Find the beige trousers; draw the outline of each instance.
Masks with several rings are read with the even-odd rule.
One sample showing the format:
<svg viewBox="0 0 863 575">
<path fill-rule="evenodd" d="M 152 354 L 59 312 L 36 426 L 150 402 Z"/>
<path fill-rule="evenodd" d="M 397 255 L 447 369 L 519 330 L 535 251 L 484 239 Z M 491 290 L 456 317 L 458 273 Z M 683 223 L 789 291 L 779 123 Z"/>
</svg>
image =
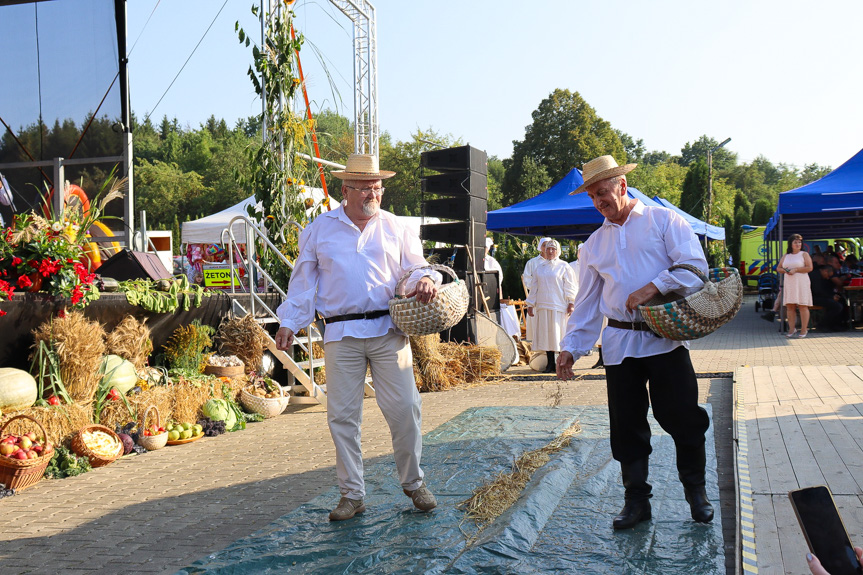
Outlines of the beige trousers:
<svg viewBox="0 0 863 575">
<path fill-rule="evenodd" d="M 415 383 L 411 350 L 406 336 L 390 331 L 385 336 L 363 339 L 347 337 L 341 340 L 325 344 L 325 363 L 327 382 L 328 423 L 336 451 L 336 467 L 341 496 L 361 500 L 365 495 L 361 441 L 361 426 L 366 366 L 370 366 L 377 402 L 390 428 L 395 461 L 400 482 L 404 489 L 413 490 L 420 486 L 424 475 L 420 467 L 422 446 L 421 423 L 421 399 Z"/>
</svg>

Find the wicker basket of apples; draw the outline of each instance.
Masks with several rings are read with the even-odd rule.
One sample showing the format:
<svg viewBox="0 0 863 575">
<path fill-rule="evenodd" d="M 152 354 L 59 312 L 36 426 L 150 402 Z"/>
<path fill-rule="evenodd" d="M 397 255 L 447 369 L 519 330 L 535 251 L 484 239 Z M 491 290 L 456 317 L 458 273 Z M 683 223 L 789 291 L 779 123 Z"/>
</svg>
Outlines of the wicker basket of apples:
<svg viewBox="0 0 863 575">
<path fill-rule="evenodd" d="M 138 443 L 148 451 L 152 451 L 160 449 L 166 446 L 169 438 L 168 431 L 161 425 L 159 409 L 154 405 L 150 405 L 144 413 L 139 430 Z M 148 429 L 147 425 L 147 418 L 151 410 L 155 412 L 155 419 L 153 424 Z"/>
<path fill-rule="evenodd" d="M 27 415 L 19 415 L 9 419 L 0 430 L 0 483 L 4 484 L 7 489 L 21 490 L 33 486 L 41 480 L 54 452 L 53 445 L 47 439 L 47 434 L 44 428 L 38 421 Z M 9 424 L 18 419 L 25 419 L 30 421 L 38 427 L 41 434 L 31 431 L 21 435 L 3 435 Z"/>
</svg>

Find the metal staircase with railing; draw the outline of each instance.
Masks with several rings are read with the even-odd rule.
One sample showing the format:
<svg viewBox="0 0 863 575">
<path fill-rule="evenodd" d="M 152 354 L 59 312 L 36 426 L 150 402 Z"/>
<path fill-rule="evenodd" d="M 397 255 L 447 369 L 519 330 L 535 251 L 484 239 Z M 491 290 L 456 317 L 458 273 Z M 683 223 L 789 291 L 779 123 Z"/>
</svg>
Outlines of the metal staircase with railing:
<svg viewBox="0 0 863 575">
<path fill-rule="evenodd" d="M 258 262 L 255 256 L 255 246 L 257 241 L 267 247 L 288 269 L 293 270 L 294 266 L 258 227 L 254 222 L 245 216 L 234 217 L 222 234 L 222 242 L 227 252 L 231 278 L 237 277 L 241 268 L 245 271 L 245 283 L 240 294 L 249 296 L 248 308 L 235 298 L 232 305 L 232 313 L 240 317 L 250 314 L 263 329 L 267 324 L 280 323 L 275 311 L 269 307 L 260 294 L 269 292 L 271 288 L 280 295 L 283 302 L 287 297 L 286 290 L 282 289 Z M 266 349 L 283 365 L 289 375 L 288 390 L 291 396 L 291 403 L 319 403 L 326 407 L 326 388 L 317 384 L 314 379 L 314 369 L 324 365 L 324 357 L 315 357 L 313 344 L 317 343 L 322 346 L 323 336 L 313 322 L 305 328 L 305 334 L 293 337 L 292 352 L 277 349 L 273 336 L 264 328 Z M 235 222 L 245 223 L 246 235 L 245 242 L 246 248 L 244 258 L 232 231 Z M 365 383 L 365 395 L 374 397 L 374 390 L 368 376 Z M 297 347 L 308 359 L 297 361 L 293 352 Z M 301 232 L 304 228 L 294 221 L 289 223 Z M 296 395 L 297 388 L 304 389 L 308 396 Z M 231 280 L 232 294 L 237 295 L 235 282 Z M 262 292 L 259 287 L 258 278 L 262 279 Z"/>
</svg>

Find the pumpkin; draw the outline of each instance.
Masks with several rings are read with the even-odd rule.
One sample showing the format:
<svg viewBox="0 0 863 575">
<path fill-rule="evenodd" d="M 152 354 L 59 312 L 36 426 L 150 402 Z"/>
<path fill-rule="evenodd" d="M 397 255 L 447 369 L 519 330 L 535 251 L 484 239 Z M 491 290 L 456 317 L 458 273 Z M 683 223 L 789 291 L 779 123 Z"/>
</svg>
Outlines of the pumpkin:
<svg viewBox="0 0 863 575">
<path fill-rule="evenodd" d="M 106 355 L 102 363 L 102 369 L 104 374 L 101 386 L 108 389 L 112 387 L 116 388 L 123 396 L 137 384 L 138 378 L 134 364 L 117 355 Z"/>
<path fill-rule="evenodd" d="M 11 368 L 0 368 L 0 410 L 7 412 L 12 412 L 25 409 L 33 405 L 38 397 L 37 384 L 33 376 L 27 372 L 19 369 Z"/>
</svg>

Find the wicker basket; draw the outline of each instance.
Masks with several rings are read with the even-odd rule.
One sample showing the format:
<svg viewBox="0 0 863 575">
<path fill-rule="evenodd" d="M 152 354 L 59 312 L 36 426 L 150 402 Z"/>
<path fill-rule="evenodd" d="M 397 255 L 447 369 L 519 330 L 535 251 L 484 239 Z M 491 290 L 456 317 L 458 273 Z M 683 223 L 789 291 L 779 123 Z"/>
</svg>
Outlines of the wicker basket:
<svg viewBox="0 0 863 575">
<path fill-rule="evenodd" d="M 639 310 L 652 331 L 661 337 L 674 340 L 694 340 L 708 335 L 733 318 L 741 307 L 743 294 L 743 286 L 737 269 L 728 267 L 710 269 L 708 278 L 697 267 L 687 264 L 673 265 L 669 270 L 684 269 L 696 274 L 705 283 L 701 290 L 682 299 L 677 294 L 669 294 L 664 302 L 662 298 L 656 298 L 645 305 L 639 306 Z M 674 301 L 668 301 L 670 295 Z"/>
<path fill-rule="evenodd" d="M 441 332 L 448 329 L 460 321 L 467 311 L 469 300 L 468 292 L 464 281 L 459 280 L 451 268 L 442 265 L 434 264 L 423 267 L 446 272 L 452 277 L 453 281 L 442 286 L 434 300 L 428 303 L 420 303 L 415 296 L 405 298 L 399 294 L 404 283 L 415 269 L 404 274 L 400 279 L 396 287 L 396 297 L 389 301 L 390 316 L 395 324 L 401 331 L 410 336 L 423 336 Z"/>
<path fill-rule="evenodd" d="M 243 388 L 240 395 L 240 399 L 243 406 L 255 413 L 261 414 L 266 418 L 274 417 L 282 413 L 289 403 L 290 397 L 285 395 L 281 386 L 276 386 L 279 388 L 281 396 L 276 398 L 264 398 L 253 395 Z"/>
<path fill-rule="evenodd" d="M 93 468 L 104 466 L 110 464 L 122 455 L 124 451 L 124 447 L 122 442 L 114 431 L 108 427 L 96 424 L 90 424 L 83 427 L 73 438 L 71 442 L 71 449 L 76 455 L 88 458 Z M 119 444 L 117 453 L 111 457 L 107 457 L 94 452 L 83 442 L 82 435 L 84 432 L 97 430 L 102 431 L 114 437 Z"/>
<path fill-rule="evenodd" d="M 0 456 L 0 483 L 4 484 L 7 489 L 23 490 L 36 484 L 43 478 L 46 469 L 53 455 L 53 451 L 34 459 L 18 460 Z M 8 425 L 17 419 L 28 419 L 38 426 L 47 445 L 48 437 L 43 426 L 36 420 L 29 416 L 23 414 L 10 418 L 0 429 L 0 438 L 5 437 L 3 433 Z"/>
<path fill-rule="evenodd" d="M 159 409 L 154 405 L 150 405 L 144 413 L 139 430 L 138 437 L 138 443 L 148 451 L 153 451 L 163 448 L 167 443 L 169 435 L 167 431 L 156 435 L 146 436 L 142 434 L 146 428 L 147 417 L 151 410 L 155 410 L 155 425 L 157 428 L 161 426 Z"/>
<path fill-rule="evenodd" d="M 235 377 L 242 376 L 245 372 L 245 368 L 243 365 L 237 366 L 222 366 L 206 365 L 203 373 L 207 375 L 212 375 L 220 377 Z"/>
</svg>

